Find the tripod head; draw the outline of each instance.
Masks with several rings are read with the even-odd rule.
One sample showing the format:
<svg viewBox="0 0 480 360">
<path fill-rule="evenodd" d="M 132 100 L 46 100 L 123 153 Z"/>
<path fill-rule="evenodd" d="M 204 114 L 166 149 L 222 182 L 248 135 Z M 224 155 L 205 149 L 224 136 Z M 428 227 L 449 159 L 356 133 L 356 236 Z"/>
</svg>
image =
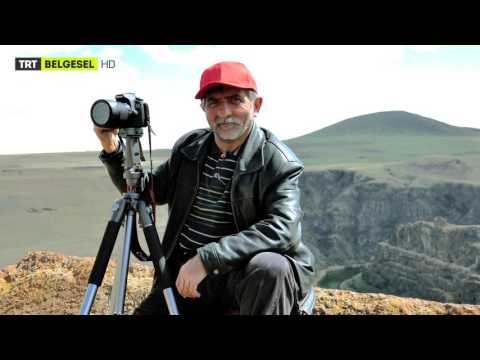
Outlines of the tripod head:
<svg viewBox="0 0 480 360">
<path fill-rule="evenodd" d="M 148 182 L 150 185 L 145 200 L 151 205 L 145 208 L 146 213 L 152 214 L 153 224 L 156 220 L 155 198 L 153 186 L 153 176 L 150 180 L 148 176 L 143 170 L 142 161 L 145 161 L 141 144 L 140 139 L 143 134 L 143 128 L 123 128 L 119 130 L 120 141 L 123 143 L 123 139 L 125 139 L 123 162 L 123 166 L 124 170 L 123 175 L 127 185 L 125 197 L 130 200 L 135 209 L 145 190 Z M 147 261 L 151 260 L 151 256 L 147 255 L 142 249 L 138 241 L 136 226 L 134 226 L 131 248 L 132 252 L 139 261 Z M 146 225 L 148 217 L 143 216 L 140 225 L 142 227 Z M 151 156 L 151 143 L 150 146 L 150 152 L 151 172 L 153 175 L 153 168 Z M 151 129 L 150 124 L 148 124 L 149 132 L 149 141 Z"/>
<path fill-rule="evenodd" d="M 126 181 L 127 187 L 127 192 L 132 192 L 141 193 L 145 190 L 146 178 L 145 174 L 143 170 L 142 161 L 145 161 L 141 144 L 140 139 L 143 134 L 143 128 L 125 128 L 119 130 L 119 136 L 125 139 L 124 160 L 123 166 L 124 172 L 123 176 Z"/>
<path fill-rule="evenodd" d="M 115 100 L 109 100 L 101 99 L 94 102 L 90 111 L 91 119 L 96 126 L 106 128 L 119 129 L 120 140 L 123 144 L 122 138 L 125 138 L 126 145 L 124 155 L 124 178 L 126 181 L 128 193 L 142 193 L 145 189 L 146 178 L 142 168 L 141 161 L 145 160 L 141 146 L 140 139 L 143 134 L 143 127 L 148 127 L 150 148 L 150 160 L 153 173 L 153 165 L 151 159 L 151 132 L 153 132 L 150 123 L 150 117 L 148 104 L 133 93 L 123 93 L 115 96 Z"/>
</svg>

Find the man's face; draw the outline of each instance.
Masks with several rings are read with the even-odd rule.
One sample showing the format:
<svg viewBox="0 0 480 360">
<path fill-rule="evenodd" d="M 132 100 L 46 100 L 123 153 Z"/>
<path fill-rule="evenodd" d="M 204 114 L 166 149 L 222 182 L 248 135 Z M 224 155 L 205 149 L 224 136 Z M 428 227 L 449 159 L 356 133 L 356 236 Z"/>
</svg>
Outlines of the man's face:
<svg viewBox="0 0 480 360">
<path fill-rule="evenodd" d="M 215 135 L 218 139 L 224 142 L 229 143 L 235 142 L 248 132 L 253 122 L 255 109 L 255 102 L 249 99 L 246 92 L 242 89 L 228 87 L 221 91 L 214 91 L 206 97 L 203 103 L 203 108 L 206 114 L 207 120 Z"/>
</svg>

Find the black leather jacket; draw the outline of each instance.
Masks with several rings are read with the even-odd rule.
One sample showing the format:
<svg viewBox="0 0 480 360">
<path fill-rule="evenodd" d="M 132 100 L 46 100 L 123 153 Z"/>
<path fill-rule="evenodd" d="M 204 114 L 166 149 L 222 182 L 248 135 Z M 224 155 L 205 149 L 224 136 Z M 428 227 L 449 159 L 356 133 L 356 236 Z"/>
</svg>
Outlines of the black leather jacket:
<svg viewBox="0 0 480 360">
<path fill-rule="evenodd" d="M 313 284 L 314 272 L 314 258 L 311 252 L 302 241 L 301 221 L 304 216 L 300 204 L 299 178 L 303 172 L 303 164 L 288 147 L 267 130 L 259 127 L 254 123 L 250 134 L 240 154 L 236 169 L 232 177 L 231 194 L 232 210 L 238 233 L 221 238 L 219 242 L 212 242 L 197 250 L 209 275 L 214 276 L 246 264 L 251 257 L 260 252 L 269 251 L 280 253 L 289 259 L 295 271 L 298 288 L 297 295 L 301 300 Z M 209 142 L 213 140 L 213 133 L 209 128 L 192 131 L 184 135 L 175 143 L 169 159 L 154 170 L 155 201 L 159 205 L 168 204 L 169 216 L 162 243 L 167 259 L 171 255 L 195 197 L 199 182 L 201 167 L 207 152 Z M 121 193 L 125 191 L 122 162 L 123 155 L 121 151 L 108 155 L 103 152 L 99 156 L 105 166 L 112 180 Z"/>
</svg>

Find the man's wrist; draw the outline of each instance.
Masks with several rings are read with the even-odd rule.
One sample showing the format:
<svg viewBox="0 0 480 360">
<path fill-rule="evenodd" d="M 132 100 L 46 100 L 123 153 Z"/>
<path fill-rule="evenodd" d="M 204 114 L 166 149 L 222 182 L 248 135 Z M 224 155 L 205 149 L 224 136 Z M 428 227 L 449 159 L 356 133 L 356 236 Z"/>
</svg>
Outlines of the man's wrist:
<svg viewBox="0 0 480 360">
<path fill-rule="evenodd" d="M 207 270 L 199 254 L 196 255 L 196 256 L 199 266 L 200 266 L 203 273 L 202 275 L 203 275 L 207 276 L 208 274 Z"/>
<path fill-rule="evenodd" d="M 214 249 L 212 249 L 215 243 L 211 243 L 206 245 L 196 250 L 199 257 L 208 275 L 215 276 L 219 274 L 219 263 L 214 253 Z"/>
<path fill-rule="evenodd" d="M 108 145 L 109 146 L 103 146 L 103 151 L 104 149 L 105 154 L 112 154 L 118 151 L 119 149 L 119 142 L 116 142 L 116 143 Z"/>
</svg>

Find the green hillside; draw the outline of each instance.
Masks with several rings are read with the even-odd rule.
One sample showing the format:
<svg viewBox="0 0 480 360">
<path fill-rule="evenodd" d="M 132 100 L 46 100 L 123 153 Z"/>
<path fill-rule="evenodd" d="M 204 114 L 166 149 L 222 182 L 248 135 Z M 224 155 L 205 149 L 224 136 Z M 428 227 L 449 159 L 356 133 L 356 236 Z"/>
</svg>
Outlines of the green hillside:
<svg viewBox="0 0 480 360">
<path fill-rule="evenodd" d="M 480 160 L 480 130 L 453 126 L 428 118 L 406 112 L 381 112 L 348 119 L 318 131 L 296 138 L 285 141 L 300 157 L 308 168 L 321 168 L 333 166 L 354 168 L 391 163 L 416 161 L 420 159 L 434 157 L 453 157 L 463 159 Z"/>
<path fill-rule="evenodd" d="M 480 136 L 480 129 L 475 129 L 458 127 L 449 125 L 433 119 L 403 111 L 389 111 L 369 114 L 350 118 L 309 134 L 290 140 L 290 142 L 311 142 L 327 136 L 339 136 L 362 135 L 377 136 L 410 135 L 421 136 L 419 135 L 438 136 Z"/>
</svg>

